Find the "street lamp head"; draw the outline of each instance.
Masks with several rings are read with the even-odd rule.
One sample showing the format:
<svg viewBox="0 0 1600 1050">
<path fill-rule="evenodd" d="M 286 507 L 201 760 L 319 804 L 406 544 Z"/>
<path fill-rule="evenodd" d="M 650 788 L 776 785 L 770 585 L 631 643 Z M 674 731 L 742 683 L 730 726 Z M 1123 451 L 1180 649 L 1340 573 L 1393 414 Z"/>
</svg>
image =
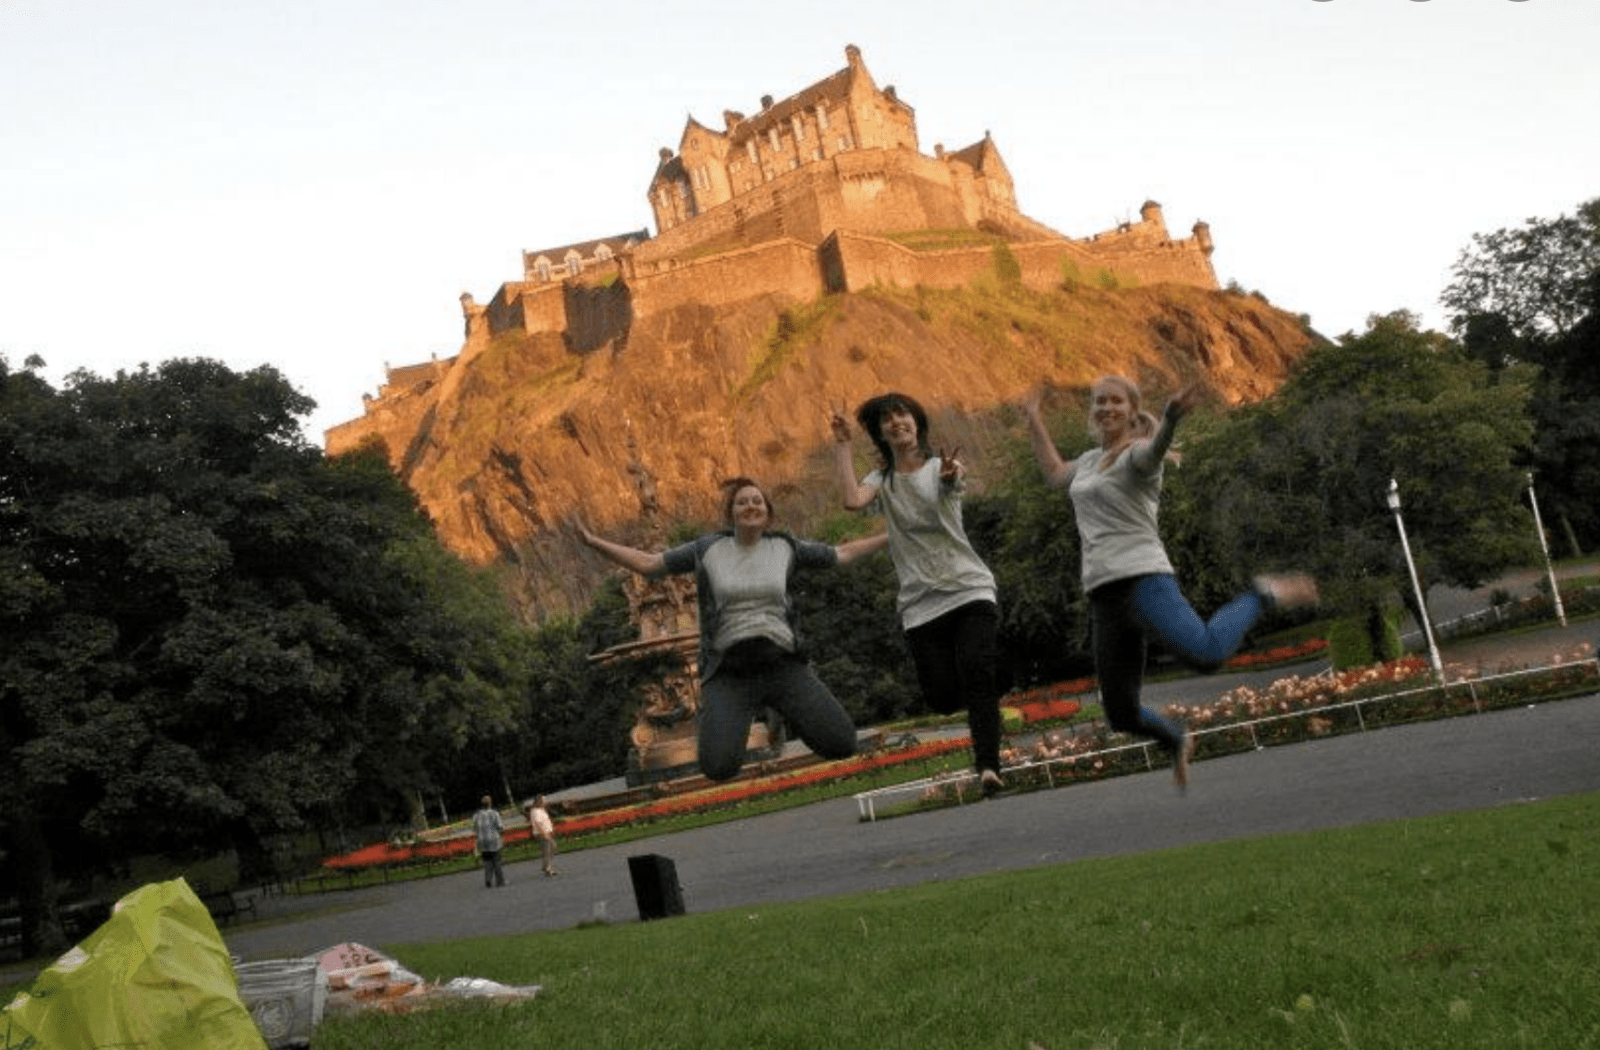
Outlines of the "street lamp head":
<svg viewBox="0 0 1600 1050">
<path fill-rule="evenodd" d="M 1401 508 L 1401 501 L 1396 480 L 1391 478 L 1386 494 L 1387 504 L 1390 510 L 1398 513 Z"/>
</svg>

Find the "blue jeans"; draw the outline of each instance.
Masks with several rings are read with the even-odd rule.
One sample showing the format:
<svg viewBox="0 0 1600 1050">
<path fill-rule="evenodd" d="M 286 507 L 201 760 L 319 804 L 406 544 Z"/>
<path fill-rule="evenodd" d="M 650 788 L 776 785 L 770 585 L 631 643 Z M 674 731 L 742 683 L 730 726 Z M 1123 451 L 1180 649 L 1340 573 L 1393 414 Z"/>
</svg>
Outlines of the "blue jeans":
<svg viewBox="0 0 1600 1050">
<path fill-rule="evenodd" d="M 740 772 L 750 729 L 756 715 L 768 706 L 778 711 L 812 751 L 827 759 L 847 758 L 856 753 L 856 729 L 849 715 L 803 657 L 786 654 L 756 668 L 737 670 L 724 666 L 702 684 L 698 734 L 698 760 L 701 772 L 713 781 L 729 780 Z"/>
<path fill-rule="evenodd" d="M 1156 738 L 1165 748 L 1176 751 L 1186 731 L 1139 702 L 1149 640 L 1160 643 L 1185 665 L 1204 674 L 1216 671 L 1237 650 L 1245 635 L 1264 610 L 1262 599 L 1254 592 L 1237 597 L 1217 611 L 1209 621 L 1202 621 L 1183 597 L 1172 574 L 1154 574 L 1119 580 L 1097 587 L 1089 596 L 1093 626 L 1094 654 L 1102 702 L 1108 722 L 1114 730 Z"/>
</svg>

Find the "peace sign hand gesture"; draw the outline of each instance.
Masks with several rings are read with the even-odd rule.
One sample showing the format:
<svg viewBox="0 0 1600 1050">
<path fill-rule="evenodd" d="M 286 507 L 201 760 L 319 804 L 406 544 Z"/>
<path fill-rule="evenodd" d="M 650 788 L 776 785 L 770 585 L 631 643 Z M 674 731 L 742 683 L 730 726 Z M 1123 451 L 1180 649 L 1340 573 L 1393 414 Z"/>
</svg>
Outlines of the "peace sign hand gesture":
<svg viewBox="0 0 1600 1050">
<path fill-rule="evenodd" d="M 842 402 L 837 408 L 830 407 L 828 414 L 829 425 L 835 441 L 842 444 L 851 441 L 852 432 L 846 411 L 846 405 Z"/>
<path fill-rule="evenodd" d="M 940 470 L 940 479 L 943 484 L 952 485 L 964 479 L 965 467 L 960 459 L 961 449 L 957 447 L 947 455 L 942 447 L 936 451 L 941 461 Z"/>
</svg>

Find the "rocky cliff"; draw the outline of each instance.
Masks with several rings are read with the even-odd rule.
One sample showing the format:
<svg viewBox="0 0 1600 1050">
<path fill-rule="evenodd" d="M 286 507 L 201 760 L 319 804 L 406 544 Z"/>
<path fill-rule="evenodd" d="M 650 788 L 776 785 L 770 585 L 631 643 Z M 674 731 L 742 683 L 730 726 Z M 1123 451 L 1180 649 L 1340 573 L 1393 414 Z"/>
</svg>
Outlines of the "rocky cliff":
<svg viewBox="0 0 1600 1050">
<path fill-rule="evenodd" d="M 383 409 L 364 420 L 363 433 L 383 440 L 397 469 L 432 515 L 446 544 L 476 563 L 502 563 L 514 571 L 521 612 L 529 621 L 584 608 L 611 567 L 577 543 L 570 522 L 580 516 L 605 535 L 650 548 L 678 529 L 715 522 L 719 480 L 743 472 L 771 485 L 781 524 L 803 534 L 839 509 L 828 457 L 826 411 L 892 388 L 911 394 L 930 408 L 934 445 L 961 446 L 978 490 L 996 481 L 983 468 L 1001 435 L 1022 432 L 1015 413 L 1004 410 L 1040 380 L 1081 389 L 1097 374 L 1119 371 L 1140 381 L 1157 411 L 1164 395 L 1183 382 L 1198 380 L 1222 403 L 1254 400 L 1273 391 L 1314 337 L 1296 318 L 1251 296 L 1168 285 L 1122 289 L 1080 286 L 1037 292 L 995 281 L 955 290 L 881 288 L 800 303 L 769 294 L 718 309 L 686 304 L 636 321 L 624 340 L 578 355 L 555 334 L 476 336 L 430 381 L 385 396 Z M 866 470 L 872 449 L 862 436 L 856 442 L 857 463 Z"/>
</svg>

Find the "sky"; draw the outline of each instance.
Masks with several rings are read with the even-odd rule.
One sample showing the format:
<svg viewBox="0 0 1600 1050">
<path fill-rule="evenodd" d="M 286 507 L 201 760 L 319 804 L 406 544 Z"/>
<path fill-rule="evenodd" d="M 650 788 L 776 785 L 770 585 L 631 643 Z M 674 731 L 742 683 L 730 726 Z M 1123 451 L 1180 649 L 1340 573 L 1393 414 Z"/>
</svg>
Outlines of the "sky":
<svg viewBox="0 0 1600 1050">
<path fill-rule="evenodd" d="M 874 79 L 914 107 L 923 152 L 964 147 L 991 133 L 1012 174 L 1021 211 L 1073 238 L 1135 219 L 1144 200 L 1158 200 L 1175 236 L 1208 221 L 1219 279 L 1259 293 L 1331 336 L 1365 330 L 1367 316 L 1404 309 L 1443 329 L 1439 297 L 1472 236 L 1568 213 L 1599 194 L 1600 0 L 900 0 L 807 0 L 803 3 L 635 0 L 590 4 L 516 0 L 0 0 L 0 350 L 14 370 L 35 354 L 55 386 L 78 368 L 106 377 L 180 357 L 208 357 L 241 371 L 268 364 L 319 405 L 304 423 L 309 440 L 360 413 L 391 367 L 455 355 L 462 343 L 461 292 L 487 303 L 502 283 L 521 279 L 521 252 L 655 226 L 646 195 L 662 146 L 675 148 L 689 117 L 720 129 L 725 108 L 755 113 L 764 94 L 782 99 L 845 67 L 845 45 L 857 45 Z"/>
</svg>

